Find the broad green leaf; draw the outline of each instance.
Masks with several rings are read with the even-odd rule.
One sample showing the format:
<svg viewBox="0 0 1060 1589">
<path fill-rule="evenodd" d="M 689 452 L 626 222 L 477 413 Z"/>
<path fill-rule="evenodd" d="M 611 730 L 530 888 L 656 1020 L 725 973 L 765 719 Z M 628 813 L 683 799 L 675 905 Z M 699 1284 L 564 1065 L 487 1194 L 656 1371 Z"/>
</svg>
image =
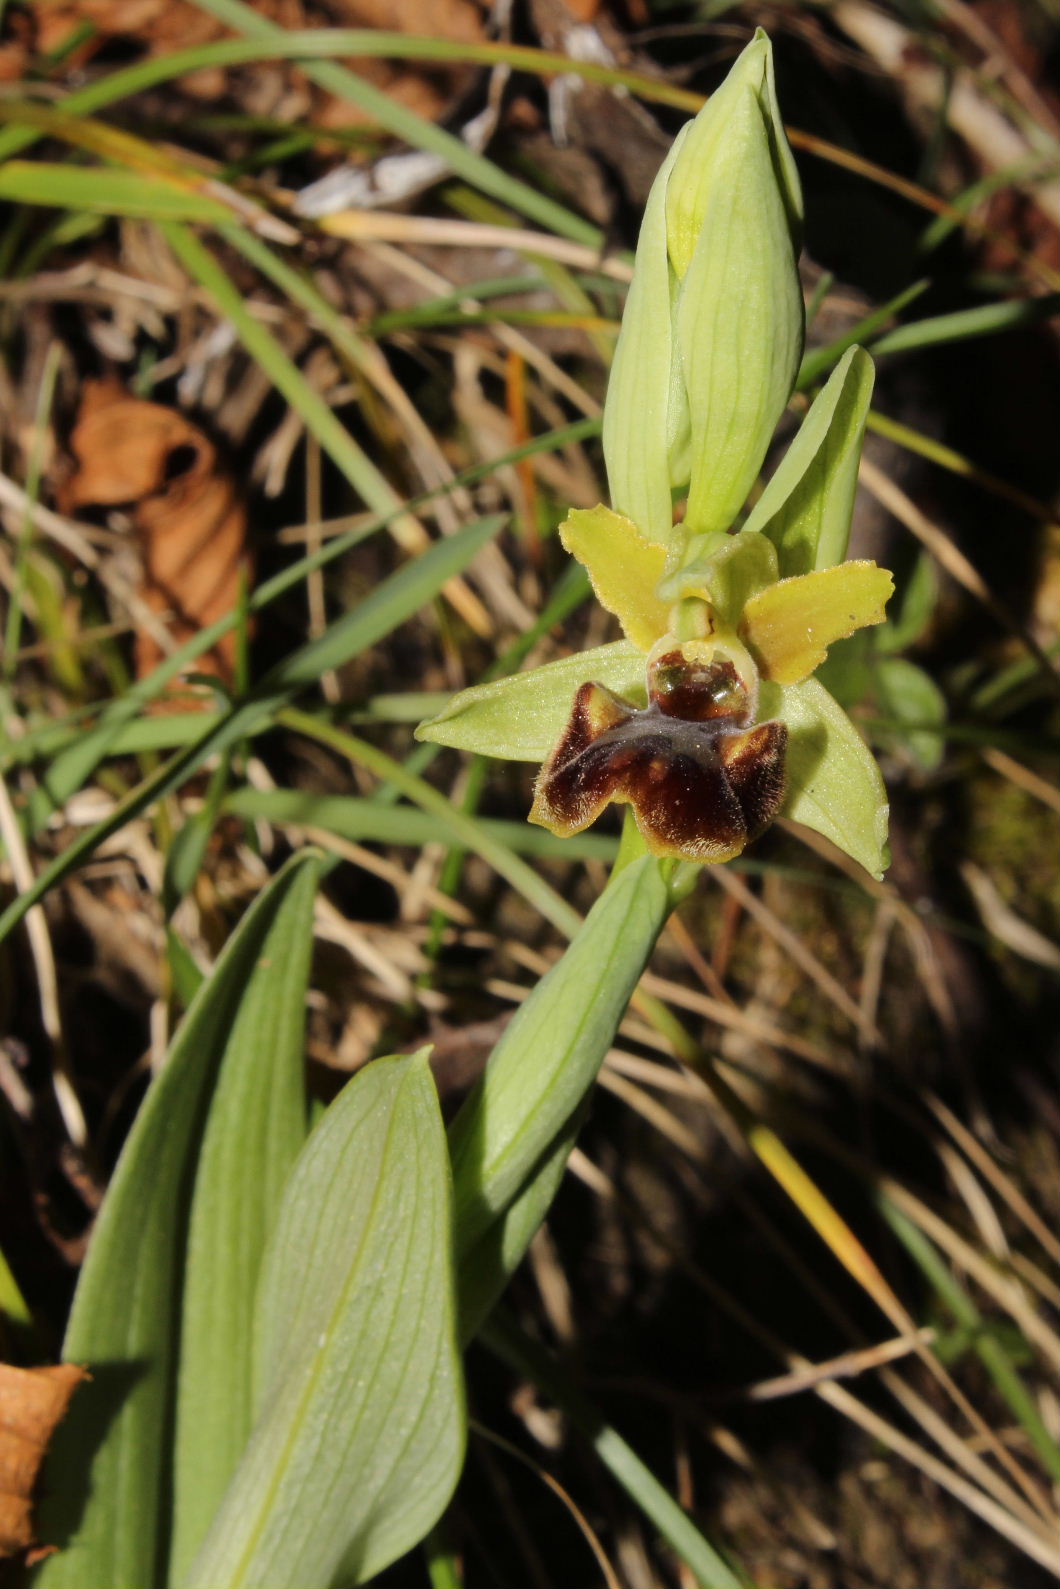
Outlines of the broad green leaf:
<svg viewBox="0 0 1060 1589">
<path fill-rule="evenodd" d="M 620 620 L 625 637 L 645 653 L 669 627 L 669 606 L 654 595 L 663 571 L 666 555 L 664 546 L 648 541 L 632 521 L 601 505 L 591 509 L 572 509 L 558 531 L 563 545 L 587 570 L 597 600 Z"/>
<path fill-rule="evenodd" d="M 576 690 L 589 679 L 642 706 L 646 699 L 645 656 L 636 646 L 625 640 L 572 655 L 552 663 L 458 693 L 441 713 L 416 729 L 416 738 L 504 759 L 543 762 L 551 752 L 567 722 Z"/>
<path fill-rule="evenodd" d="M 42 1563 L 34 1589 L 152 1589 L 163 1582 L 168 1480 L 181 1285 L 193 1182 L 203 1127 L 218 1074 L 233 1055 L 233 1042 L 252 1025 L 270 1027 L 290 992 L 285 980 L 259 962 L 291 953 L 295 934 L 305 931 L 306 872 L 312 877 L 316 862 L 300 855 L 280 874 L 245 915 L 178 1029 L 165 1066 L 152 1085 L 125 1145 L 99 1217 L 79 1283 L 63 1350 L 65 1360 L 88 1366 L 93 1379 L 80 1390 L 50 1452 L 40 1519 L 41 1536 L 62 1549 Z"/>
<path fill-rule="evenodd" d="M 825 659 L 829 646 L 862 628 L 884 623 L 885 605 L 894 588 L 893 576 L 870 561 L 853 561 L 781 580 L 752 597 L 744 609 L 739 632 L 760 666 L 764 678 L 790 685 L 808 677 Z"/>
<path fill-rule="evenodd" d="M 560 961 L 542 979 L 516 1013 L 491 1056 L 485 1072 L 450 1127 L 457 1255 L 459 1264 L 527 1186 L 528 1179 L 542 1166 L 593 1082 L 671 906 L 663 866 L 651 857 L 640 857 L 612 878 Z"/>
<path fill-rule="evenodd" d="M 224 802 L 223 810 L 248 819 L 305 826 L 331 833 L 350 841 L 420 846 L 430 843 L 454 844 L 453 829 L 431 813 L 405 804 L 387 806 L 374 799 L 354 796 L 322 795 L 291 789 L 259 790 L 245 787 L 233 791 Z M 560 860 L 614 860 L 618 840 L 602 833 L 588 833 L 563 841 L 525 822 L 477 817 L 473 819 L 481 834 L 521 855 Z"/>
<path fill-rule="evenodd" d="M 184 220 L 220 225 L 233 221 L 233 210 L 215 198 L 136 171 L 30 161 L 12 160 L 0 167 L 0 200 L 163 221 Z"/>
<path fill-rule="evenodd" d="M 185 1580 L 189 1589 L 324 1589 L 363 1583 L 418 1541 L 441 1513 L 459 1476 L 464 1450 L 465 1420 L 453 1292 L 449 1159 L 426 1050 L 414 1056 L 376 1060 L 350 1082 L 311 1135 L 289 1181 L 264 1268 L 256 1315 L 255 1346 L 257 1424 L 210 1533 Z"/>
<path fill-rule="evenodd" d="M 778 718 L 788 725 L 787 788 L 782 814 L 826 836 L 878 880 L 887 866 L 888 801 L 879 766 L 847 715 L 818 681 L 812 678 L 787 687 L 763 682 L 758 713 L 760 720 Z"/>
<path fill-rule="evenodd" d="M 254 1298 L 266 1241 L 275 1223 L 284 1184 L 305 1140 L 304 1019 L 319 866 L 302 865 L 292 886 L 284 916 L 265 943 L 237 1011 L 203 1135 L 192 1200 L 181 1317 L 173 1472 L 173 1512 L 169 1578 L 179 1582 L 207 1531 L 250 1434 L 252 1422 L 251 1342 Z M 254 996 L 255 984 L 268 987 L 269 999 Z"/>
<path fill-rule="evenodd" d="M 861 348 L 852 348 L 844 355 L 810 409 L 791 445 L 746 521 L 744 530 L 762 530 L 777 546 L 782 576 L 800 575 L 841 563 L 846 554 L 865 424 L 874 380 L 873 362 Z"/>
</svg>

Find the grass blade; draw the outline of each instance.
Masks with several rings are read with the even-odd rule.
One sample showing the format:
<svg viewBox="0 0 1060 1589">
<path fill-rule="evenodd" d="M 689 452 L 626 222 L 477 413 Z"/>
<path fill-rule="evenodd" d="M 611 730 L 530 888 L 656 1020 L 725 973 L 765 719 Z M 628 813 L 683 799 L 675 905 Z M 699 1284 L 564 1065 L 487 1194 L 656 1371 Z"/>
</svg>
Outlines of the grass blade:
<svg viewBox="0 0 1060 1589">
<path fill-rule="evenodd" d="M 322 829 L 348 841 L 420 846 L 434 842 L 454 843 L 454 834 L 436 815 L 407 805 L 386 805 L 369 798 L 316 794 L 294 789 L 258 790 L 247 787 L 234 790 L 225 800 L 222 809 L 243 818 Z M 606 834 L 584 833 L 565 840 L 522 822 L 485 818 L 471 818 L 485 838 L 519 855 L 570 862 L 587 859 L 614 860 L 619 842 Z"/>
<path fill-rule="evenodd" d="M 507 1314 L 492 1319 L 483 1332 L 484 1343 L 498 1357 L 534 1384 L 561 1409 L 592 1446 L 598 1457 L 692 1573 L 701 1589 L 745 1589 L 748 1579 L 736 1573 L 699 1531 L 683 1509 L 616 1430 L 608 1424 L 598 1410 L 580 1394 L 542 1347 L 527 1335 Z"/>
</svg>

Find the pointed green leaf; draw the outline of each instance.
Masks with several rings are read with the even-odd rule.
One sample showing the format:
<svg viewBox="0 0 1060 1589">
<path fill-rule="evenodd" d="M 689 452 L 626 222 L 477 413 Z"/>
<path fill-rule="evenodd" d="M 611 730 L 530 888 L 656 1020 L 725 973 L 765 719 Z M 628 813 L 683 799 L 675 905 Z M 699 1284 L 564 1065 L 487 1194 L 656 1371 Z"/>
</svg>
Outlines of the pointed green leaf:
<svg viewBox="0 0 1060 1589">
<path fill-rule="evenodd" d="M 758 714 L 761 721 L 776 717 L 788 725 L 787 788 L 782 814 L 824 835 L 879 880 L 887 865 L 888 800 L 879 766 L 844 711 L 818 681 L 812 678 L 786 688 L 765 681 L 761 688 Z"/>
<path fill-rule="evenodd" d="M 263 1272 L 255 1331 L 257 1422 L 240 1466 L 187 1580 L 188 1589 L 326 1589 L 363 1583 L 423 1537 L 447 1503 L 463 1463 L 465 1418 L 454 1314 L 449 1162 L 435 1089 L 424 1050 L 413 1056 L 376 1060 L 351 1081 L 312 1134 L 290 1178 Z"/>
<path fill-rule="evenodd" d="M 543 762 L 552 750 L 567 722 L 575 693 L 581 684 L 591 679 L 642 706 L 646 699 L 645 656 L 637 647 L 624 640 L 569 656 L 544 666 L 459 692 L 442 712 L 416 730 L 416 738 L 499 758 Z"/>
<path fill-rule="evenodd" d="M 592 1084 L 671 906 L 661 863 L 644 855 L 613 876 L 561 960 L 546 975 L 520 1007 L 491 1056 L 487 1069 L 450 1128 L 458 1263 L 509 1208 L 533 1174 L 540 1167 Z"/>
<path fill-rule="evenodd" d="M 199 1152 L 188 1238 L 177 1385 L 170 1581 L 180 1581 L 207 1530 L 251 1432 L 251 1342 L 254 1298 L 266 1241 L 275 1223 L 284 1184 L 305 1139 L 304 1022 L 319 866 L 300 868 L 283 917 L 265 943 L 252 977 L 269 991 L 268 1000 L 256 996 L 250 982 L 236 1014 Z"/>
<path fill-rule="evenodd" d="M 270 1028 L 292 992 L 273 966 L 292 951 L 296 934 L 304 933 L 308 882 L 316 862 L 300 855 L 280 874 L 247 913 L 193 1002 L 176 1035 L 165 1066 L 152 1085 L 125 1146 L 99 1216 L 77 1291 L 64 1347 L 64 1359 L 89 1366 L 93 1379 L 80 1390 L 51 1450 L 40 1520 L 40 1537 L 63 1548 L 44 1562 L 34 1582 L 37 1589 L 148 1589 L 164 1580 L 163 1551 L 168 1524 L 166 1490 L 181 1282 L 193 1179 L 203 1126 L 216 1078 L 251 1029 Z"/>
<path fill-rule="evenodd" d="M 743 527 L 764 532 L 777 546 L 782 576 L 800 575 L 837 564 L 846 557 L 864 430 L 874 382 L 874 365 L 862 348 L 852 348 L 844 355 L 812 405 L 791 445 Z"/>
</svg>

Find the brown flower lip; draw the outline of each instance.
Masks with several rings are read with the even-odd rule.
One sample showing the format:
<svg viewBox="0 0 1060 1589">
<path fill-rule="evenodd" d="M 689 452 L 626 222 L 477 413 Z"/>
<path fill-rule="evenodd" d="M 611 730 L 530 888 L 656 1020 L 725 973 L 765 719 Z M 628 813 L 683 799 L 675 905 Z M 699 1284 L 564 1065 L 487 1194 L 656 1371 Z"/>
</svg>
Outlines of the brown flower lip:
<svg viewBox="0 0 1060 1589">
<path fill-rule="evenodd" d="M 755 702 L 729 660 L 689 660 L 677 648 L 655 659 L 649 669 L 649 706 L 639 709 L 601 685 L 588 681 L 577 690 L 568 726 L 538 778 L 530 819 L 566 837 L 590 825 L 610 801 L 630 804 L 650 852 L 715 864 L 735 857 L 774 820 L 783 798 L 787 726 L 777 721 L 749 727 Z"/>
</svg>

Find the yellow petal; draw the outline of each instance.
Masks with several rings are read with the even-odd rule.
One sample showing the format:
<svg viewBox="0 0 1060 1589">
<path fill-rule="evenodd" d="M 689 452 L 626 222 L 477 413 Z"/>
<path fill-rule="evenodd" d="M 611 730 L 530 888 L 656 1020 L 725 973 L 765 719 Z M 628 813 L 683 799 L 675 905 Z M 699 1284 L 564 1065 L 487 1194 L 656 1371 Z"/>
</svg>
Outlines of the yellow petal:
<svg viewBox="0 0 1060 1589">
<path fill-rule="evenodd" d="M 885 605 L 894 589 L 891 573 L 868 561 L 854 561 L 776 582 L 746 603 L 739 630 L 766 678 L 788 686 L 806 678 L 823 662 L 829 645 L 863 627 L 883 622 Z"/>
<path fill-rule="evenodd" d="M 563 545 L 586 569 L 599 603 L 618 617 L 627 638 L 645 652 L 669 628 L 669 607 L 655 596 L 655 589 L 662 576 L 666 558 L 666 548 L 648 540 L 631 520 L 600 505 L 591 509 L 574 509 L 558 530 Z"/>
</svg>

